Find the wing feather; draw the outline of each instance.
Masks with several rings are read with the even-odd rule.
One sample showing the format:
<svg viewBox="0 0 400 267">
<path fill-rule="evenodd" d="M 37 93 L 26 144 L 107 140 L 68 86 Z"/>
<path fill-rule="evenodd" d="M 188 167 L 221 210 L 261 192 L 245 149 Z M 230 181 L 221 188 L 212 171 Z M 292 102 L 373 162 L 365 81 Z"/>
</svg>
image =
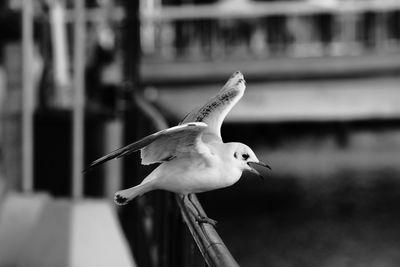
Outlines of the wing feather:
<svg viewBox="0 0 400 267">
<path fill-rule="evenodd" d="M 149 164 L 157 162 L 165 161 L 165 160 L 176 156 L 175 154 L 193 149 L 197 149 L 196 144 L 198 138 L 207 126 L 207 124 L 200 122 L 192 122 L 173 127 L 154 133 L 126 146 L 116 150 L 92 162 L 84 171 L 85 172 L 92 168 L 112 159 L 119 158 L 130 154 L 138 150 L 142 150 L 142 164 Z"/>
<path fill-rule="evenodd" d="M 200 134 L 205 128 L 201 127 L 192 127 L 182 131 L 177 131 L 172 134 L 165 134 L 156 139 L 156 140 L 141 150 L 142 165 L 146 165 L 163 161 L 169 158 L 179 156 L 180 154 L 194 152 L 201 153 L 201 149 L 199 143 L 200 140 L 198 138 Z"/>
<path fill-rule="evenodd" d="M 230 78 L 216 96 L 212 98 L 204 105 L 191 111 L 190 113 L 185 116 L 181 123 L 196 122 L 205 122 L 208 126 L 207 132 L 211 133 L 215 135 L 220 139 L 221 139 L 220 129 L 224 119 L 228 113 L 233 107 L 242 97 L 244 93 L 245 89 L 245 81 L 241 72 L 237 71 Z"/>
</svg>

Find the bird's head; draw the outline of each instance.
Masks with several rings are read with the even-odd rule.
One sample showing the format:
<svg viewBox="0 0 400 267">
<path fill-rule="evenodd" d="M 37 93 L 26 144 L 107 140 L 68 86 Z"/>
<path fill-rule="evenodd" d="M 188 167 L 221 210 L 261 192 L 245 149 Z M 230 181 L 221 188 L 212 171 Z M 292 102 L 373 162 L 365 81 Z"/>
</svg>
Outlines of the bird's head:
<svg viewBox="0 0 400 267">
<path fill-rule="evenodd" d="M 251 148 L 244 144 L 240 143 L 230 143 L 232 144 L 232 148 L 231 157 L 233 157 L 233 160 L 238 167 L 243 171 L 249 171 L 259 176 L 264 177 L 254 168 L 254 164 L 265 168 L 271 169 L 269 165 L 258 160 L 257 156 L 255 154 L 252 150 Z"/>
</svg>

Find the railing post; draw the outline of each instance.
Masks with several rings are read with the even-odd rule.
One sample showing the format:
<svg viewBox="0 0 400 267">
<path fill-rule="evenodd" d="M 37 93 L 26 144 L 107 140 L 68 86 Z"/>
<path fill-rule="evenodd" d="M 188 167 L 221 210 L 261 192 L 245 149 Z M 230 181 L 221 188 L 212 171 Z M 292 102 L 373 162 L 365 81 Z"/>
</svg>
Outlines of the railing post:
<svg viewBox="0 0 400 267">
<path fill-rule="evenodd" d="M 84 147 L 84 91 L 85 87 L 84 83 L 85 49 L 85 7 L 84 0 L 75 0 L 74 5 L 75 14 L 76 16 L 74 26 L 74 61 L 73 85 L 74 89 L 73 114 L 73 134 L 72 132 L 73 140 L 72 166 L 73 172 L 72 191 L 72 195 L 75 200 L 83 197 L 83 173 L 82 175 L 84 156 L 83 157 Z"/>
<path fill-rule="evenodd" d="M 22 98 L 22 191 L 26 193 L 32 192 L 33 188 L 33 133 L 34 135 L 33 120 L 34 106 L 33 102 L 34 98 L 34 86 L 32 69 L 33 53 L 33 47 L 34 43 L 33 38 L 33 0 L 24 0 L 22 18 L 22 41 L 23 45 L 22 68 L 23 73 Z"/>
</svg>

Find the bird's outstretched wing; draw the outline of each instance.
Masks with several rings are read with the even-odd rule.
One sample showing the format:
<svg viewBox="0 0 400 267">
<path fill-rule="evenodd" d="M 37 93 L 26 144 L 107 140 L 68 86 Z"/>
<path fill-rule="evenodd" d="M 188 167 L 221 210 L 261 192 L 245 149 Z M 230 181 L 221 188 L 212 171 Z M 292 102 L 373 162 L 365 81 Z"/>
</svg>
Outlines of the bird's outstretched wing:
<svg viewBox="0 0 400 267">
<path fill-rule="evenodd" d="M 221 139 L 220 131 L 222 123 L 224 119 L 228 113 L 236 103 L 240 100 L 244 93 L 245 89 L 245 82 L 242 72 L 236 71 L 230 78 L 216 96 L 210 99 L 206 104 L 199 108 L 194 109 L 188 114 L 185 117 L 180 124 L 191 122 L 203 122 L 208 125 L 207 132 L 214 134 Z"/>
<path fill-rule="evenodd" d="M 119 158 L 130 154 L 141 149 L 142 164 L 150 164 L 165 161 L 177 156 L 179 153 L 183 153 L 191 151 L 201 153 L 201 148 L 199 144 L 200 140 L 200 136 L 207 127 L 207 124 L 200 122 L 192 122 L 173 127 L 154 133 L 126 146 L 116 150 L 92 162 L 84 171 L 85 172 L 94 167 L 112 159 Z"/>
</svg>

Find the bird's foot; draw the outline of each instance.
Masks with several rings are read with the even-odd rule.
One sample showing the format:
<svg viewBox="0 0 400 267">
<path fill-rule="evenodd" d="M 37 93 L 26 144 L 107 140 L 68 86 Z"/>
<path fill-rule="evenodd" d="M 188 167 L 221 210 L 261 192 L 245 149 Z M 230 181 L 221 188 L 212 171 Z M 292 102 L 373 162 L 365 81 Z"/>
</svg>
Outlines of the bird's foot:
<svg viewBox="0 0 400 267">
<path fill-rule="evenodd" d="M 195 218 L 198 223 L 205 223 L 213 225 L 215 228 L 218 222 L 217 221 L 205 216 L 202 216 L 199 215 L 195 216 Z"/>
</svg>

